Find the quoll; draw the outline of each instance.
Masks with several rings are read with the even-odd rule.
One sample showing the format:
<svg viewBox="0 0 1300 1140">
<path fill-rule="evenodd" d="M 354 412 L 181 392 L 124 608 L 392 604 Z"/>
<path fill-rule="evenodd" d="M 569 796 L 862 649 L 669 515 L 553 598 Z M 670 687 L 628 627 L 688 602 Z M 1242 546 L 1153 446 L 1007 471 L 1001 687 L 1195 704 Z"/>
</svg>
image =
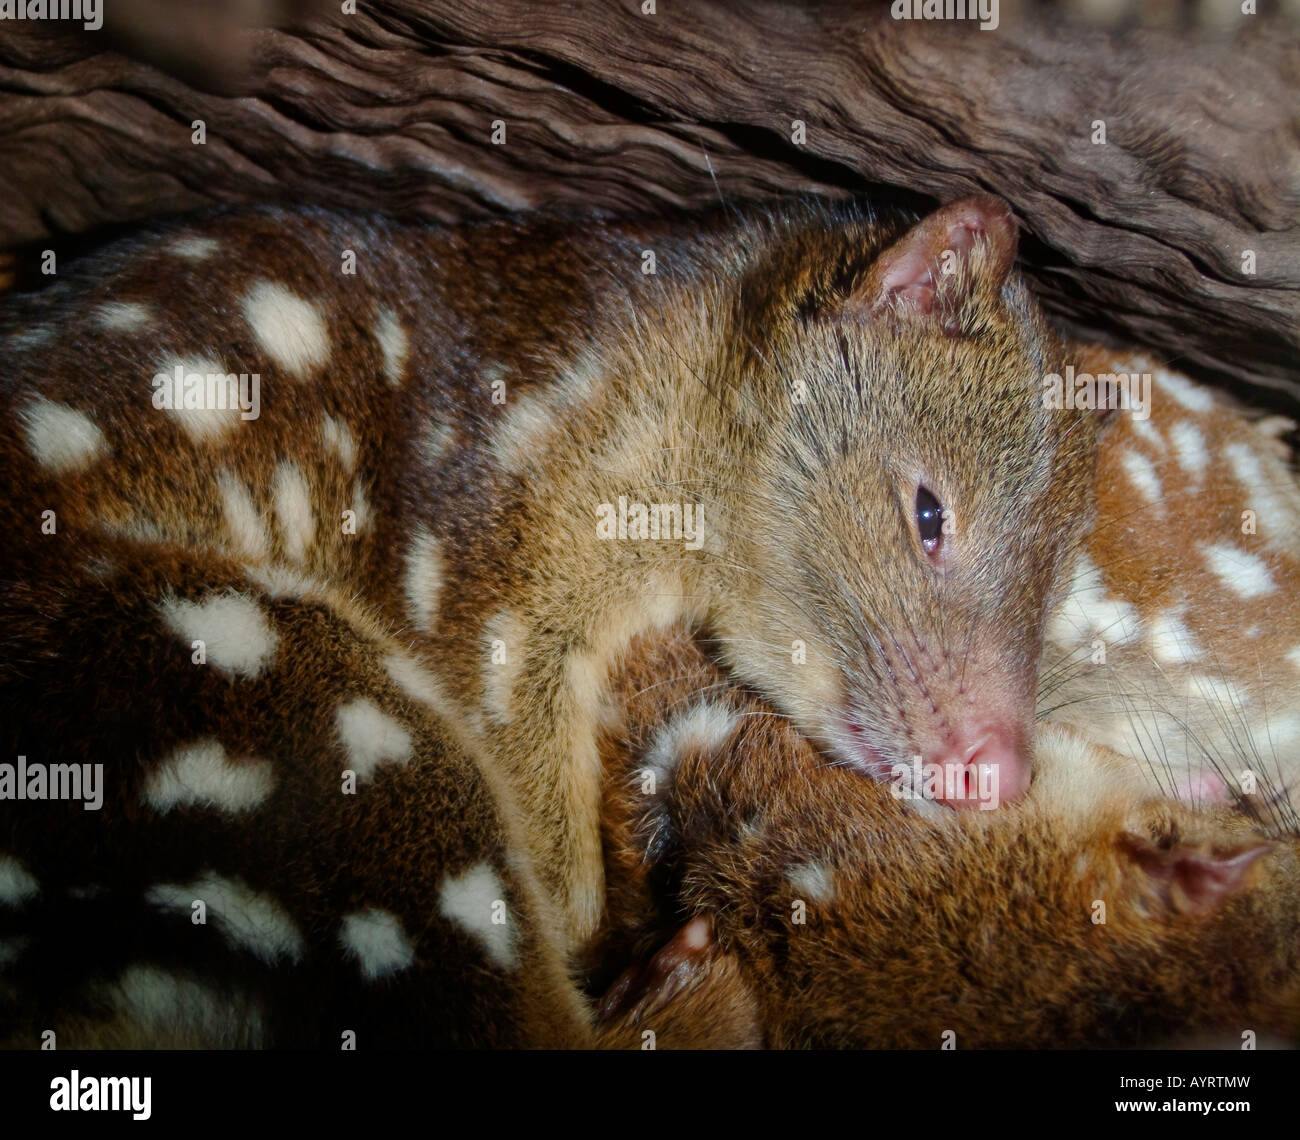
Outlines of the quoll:
<svg viewBox="0 0 1300 1140">
<path fill-rule="evenodd" d="M 593 1030 L 588 1001 L 567 978 L 571 955 L 597 927 L 603 904 L 599 749 L 607 675 L 637 638 L 687 626 L 707 633 L 722 660 L 856 780 L 911 754 L 999 771 L 1004 800 L 1024 795 L 1043 630 L 1090 522 L 1098 416 L 1044 410 L 1038 381 L 1070 358 L 1011 271 L 1015 231 L 1001 203 L 972 198 L 915 223 L 890 212 L 807 203 L 694 222 L 531 218 L 448 231 L 309 211 L 237 211 L 155 228 L 1 308 L 3 516 L 0 701 L 7 754 L 43 778 L 25 791 L 98 787 L 99 811 L 73 798 L 4 800 L 0 855 L 5 1041 L 23 1046 L 54 1030 L 61 1044 L 570 1044 L 615 1043 L 627 1021 Z M 681 542 L 650 538 L 651 517 L 681 529 Z M 657 250 L 658 273 L 642 274 L 644 249 Z"/>
<path fill-rule="evenodd" d="M 122 752 L 71 750 L 65 718 L 89 713 L 34 685 L 20 663 L 37 635 L 56 645 L 64 635 L 28 604 L 34 565 L 88 566 L 107 537 L 159 554 L 218 555 L 268 573 L 290 572 L 360 603 L 430 671 L 461 732 L 510 782 L 533 863 L 575 941 L 595 928 L 602 906 L 596 709 L 611 665 L 634 636 L 684 621 L 713 635 L 726 662 L 842 762 L 879 779 L 912 754 L 957 773 L 943 800 L 974 807 L 973 773 L 996 776 L 1001 802 L 1024 794 L 1044 623 L 1089 520 L 1098 417 L 1042 407 L 1040 377 L 1062 367 L 1062 350 L 1013 268 L 1017 230 L 1004 202 L 974 196 L 917 221 L 885 206 L 807 202 L 650 221 L 530 216 L 449 229 L 307 210 L 232 211 L 157 227 L 75 265 L 44 291 L 10 299 L 0 330 L 6 564 L 19 656 L 7 665 L 0 694 L 13 753 L 36 763 L 104 761 L 108 781 L 126 781 Z M 269 661 L 252 595 L 233 587 L 218 624 L 239 687 Z M 219 604 L 194 581 L 163 577 L 153 607 L 172 616 L 158 649 L 189 659 L 193 638 L 183 615 Z"/>
</svg>

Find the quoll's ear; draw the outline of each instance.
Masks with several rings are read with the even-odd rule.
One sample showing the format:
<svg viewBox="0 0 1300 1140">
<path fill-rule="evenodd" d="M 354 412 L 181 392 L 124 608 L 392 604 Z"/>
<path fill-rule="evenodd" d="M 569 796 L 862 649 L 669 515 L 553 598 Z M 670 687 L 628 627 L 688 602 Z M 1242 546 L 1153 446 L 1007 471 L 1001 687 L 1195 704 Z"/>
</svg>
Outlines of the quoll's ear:
<svg viewBox="0 0 1300 1140">
<path fill-rule="evenodd" d="M 845 308 L 863 312 L 909 308 L 921 314 L 937 314 L 946 328 L 955 319 L 961 305 L 977 288 L 999 289 L 1013 265 L 1018 245 L 1017 229 L 1009 206 L 999 198 L 978 194 L 950 203 L 922 220 L 878 257 Z M 982 247 L 979 258 L 975 257 L 977 246 Z"/>
<path fill-rule="evenodd" d="M 1119 850 L 1132 861 L 1136 869 L 1169 908 L 1178 913 L 1204 913 L 1215 909 L 1246 883 L 1249 872 L 1259 858 L 1271 851 L 1271 845 L 1262 841 L 1252 842 L 1221 850 L 1183 843 L 1163 847 L 1133 833 L 1126 833 L 1119 838 Z"/>
</svg>

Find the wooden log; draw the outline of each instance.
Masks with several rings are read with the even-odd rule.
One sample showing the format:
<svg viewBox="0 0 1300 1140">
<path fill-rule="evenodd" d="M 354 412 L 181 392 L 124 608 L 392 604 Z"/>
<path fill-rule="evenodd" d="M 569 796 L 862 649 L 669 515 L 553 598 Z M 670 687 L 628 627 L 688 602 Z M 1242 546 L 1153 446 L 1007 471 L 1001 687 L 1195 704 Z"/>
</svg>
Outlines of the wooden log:
<svg viewBox="0 0 1300 1140">
<path fill-rule="evenodd" d="M 381 209 L 443 221 L 559 203 L 637 210 L 801 192 L 870 193 L 885 185 L 917 205 L 981 189 L 1010 199 L 1025 226 L 1024 260 L 1041 298 L 1070 332 L 1144 344 L 1197 376 L 1229 384 L 1257 404 L 1300 414 L 1300 35 L 1284 19 L 1241 16 L 1227 34 L 1145 29 L 1126 34 L 1030 22 L 1007 0 L 998 26 L 891 19 L 889 5 L 660 0 L 647 15 L 640 0 L 577 0 L 561 5 L 502 0 L 361 3 L 352 15 L 333 3 L 289 10 L 290 26 L 219 35 L 209 16 L 150 17 L 159 0 L 121 0 L 106 13 L 105 35 L 47 21 L 0 29 L 0 248 L 39 245 L 164 213 L 229 202 L 283 201 Z M 192 142 L 195 120 L 205 123 L 206 143 Z M 505 124 L 505 143 L 491 142 L 496 121 Z"/>
</svg>

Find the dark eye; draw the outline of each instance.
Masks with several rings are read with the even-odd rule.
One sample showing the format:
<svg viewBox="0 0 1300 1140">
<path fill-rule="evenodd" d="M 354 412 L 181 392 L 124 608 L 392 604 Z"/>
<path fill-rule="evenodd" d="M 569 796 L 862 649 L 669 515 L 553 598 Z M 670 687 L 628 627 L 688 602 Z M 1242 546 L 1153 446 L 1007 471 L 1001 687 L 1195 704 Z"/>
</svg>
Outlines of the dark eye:
<svg viewBox="0 0 1300 1140">
<path fill-rule="evenodd" d="M 918 488 L 916 499 L 916 515 L 917 529 L 923 548 L 927 554 L 933 555 L 940 549 L 943 535 L 942 527 L 943 517 L 943 509 L 937 498 L 926 488 L 922 486 Z"/>
</svg>

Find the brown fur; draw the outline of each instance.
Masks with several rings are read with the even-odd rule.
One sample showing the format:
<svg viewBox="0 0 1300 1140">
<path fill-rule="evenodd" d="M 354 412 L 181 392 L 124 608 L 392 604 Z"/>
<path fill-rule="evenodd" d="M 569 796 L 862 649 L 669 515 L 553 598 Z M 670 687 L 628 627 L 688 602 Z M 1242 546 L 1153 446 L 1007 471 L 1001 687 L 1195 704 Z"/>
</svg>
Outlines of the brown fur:
<svg viewBox="0 0 1300 1140">
<path fill-rule="evenodd" d="M 1042 712 L 1131 757 L 1150 786 L 1194 800 L 1234 797 L 1259 819 L 1287 829 L 1298 826 L 1292 799 L 1300 774 L 1300 606 L 1300 493 L 1281 434 L 1289 420 L 1259 420 L 1210 388 L 1197 386 L 1145 355 L 1082 347 L 1071 350 L 1080 373 L 1145 373 L 1153 379 L 1148 420 L 1118 413 L 1102 440 L 1097 477 L 1098 521 L 1085 546 L 1105 597 L 1066 603 L 1050 623 L 1040 691 Z M 1213 548 L 1240 560 L 1241 572 L 1219 573 L 1206 555 Z M 1148 474 L 1153 503 L 1135 481 L 1130 466 Z M 1258 577 L 1260 594 L 1242 595 L 1241 585 Z M 1086 589 L 1076 580 L 1071 594 L 1082 599 Z"/>
<path fill-rule="evenodd" d="M 1118 780 L 1083 824 L 1033 804 L 990 819 L 919 821 L 854 772 L 837 711 L 852 702 L 887 759 L 909 756 L 976 698 L 1027 719 L 1046 614 L 1090 517 L 1095 417 L 1043 413 L 1036 383 L 1065 357 L 1009 269 L 1015 239 L 1000 207 L 978 199 L 909 226 L 903 217 L 804 203 L 728 217 L 641 223 L 533 218 L 449 231 L 309 212 L 235 211 L 164 229 L 116 247 L 43 292 L 7 305 L 0 403 L 0 520 L 12 540 L 0 552 L 0 711 L 6 760 L 105 763 L 108 795 L 101 813 L 67 803 L 4 804 L 0 840 L 40 885 L 37 897 L 0 911 L 0 937 L 23 940 L 0 992 L 2 1038 L 19 1047 L 54 1027 L 62 1045 L 337 1045 L 344 1029 L 372 1045 L 640 1045 L 652 1025 L 658 1044 L 926 1043 L 946 1005 L 862 1011 L 842 994 L 840 955 L 861 957 L 844 977 L 905 987 L 915 944 L 874 944 L 881 907 L 913 915 L 938 906 L 957 926 L 929 929 L 931 983 L 964 964 L 953 939 L 1006 921 L 994 965 L 1041 946 L 1068 982 L 1100 953 L 1076 923 L 1071 860 L 1082 849 L 1117 905 L 1123 937 L 1097 983 L 1125 994 L 1160 981 L 1141 955 L 1207 964 L 1236 944 L 1195 940 L 1156 854 L 1123 838 L 1135 826 L 1164 837 L 1172 819 L 1208 847 L 1247 841 L 1238 824 L 1131 806 Z M 829 769 L 768 713 L 718 773 L 686 765 L 648 878 L 637 801 L 608 801 L 609 913 L 591 986 L 599 994 L 629 962 L 635 973 L 598 1035 L 566 972 L 569 951 L 601 912 L 599 712 L 608 671 L 634 648 L 615 694 L 634 730 L 603 764 L 632 765 L 654 726 L 703 683 L 732 685 L 681 638 L 664 650 L 649 641 L 684 622 L 712 636 L 711 649 L 842 766 Z M 272 964 L 145 898 L 159 884 L 191 882 L 211 872 L 270 898 L 302 935 L 298 962 Z M 261 418 L 204 441 L 149 404 L 149 377 L 171 360 L 200 355 L 263 377 Z M 169 597 L 200 603 L 229 595 L 254 608 L 276 633 L 275 657 L 251 679 L 195 663 L 158 608 Z M 142 793 L 175 749 L 216 738 L 236 769 L 269 764 L 275 790 L 247 812 L 193 804 L 160 813 Z M 1288 871 L 1269 900 L 1281 854 L 1198 922 L 1216 939 L 1231 915 L 1256 917 L 1266 934 L 1241 968 L 1242 1005 L 1204 1008 L 1249 1013 L 1262 977 L 1290 993 Z M 840 925 L 824 940 L 745 924 L 780 903 L 779 858 L 839 854 L 857 874 Z M 328 351 L 295 376 L 256 336 L 239 303 L 256 280 L 284 285 L 323 321 Z M 595 507 L 618 497 L 702 505 L 705 547 L 597 540 Z M 338 708 L 365 698 L 410 736 L 413 753 L 345 796 Z M 506 967 L 441 906 L 447 882 L 485 864 L 499 886 L 516 961 Z M 368 981 L 340 945 L 341 918 L 370 908 L 395 916 L 413 949 L 411 965 Z M 1019 1003 L 1002 985 L 961 999 L 1002 1015 L 952 1025 L 988 1044 L 1090 992 L 1042 983 Z M 102 449 L 64 471 L 33 439 L 45 404 L 79 412 L 102 434 Z M 910 514 L 917 480 L 934 486 L 957 525 L 938 575 L 922 556 Z M 694 911 L 717 915 L 713 948 L 684 951 L 674 935 Z M 772 844 L 733 845 L 740 810 L 770 816 Z M 942 252 L 973 215 L 987 231 L 941 276 Z M 885 829 L 880 848 L 836 847 L 847 818 Z M 1172 1026 L 1204 987 L 1171 966 Z M 998 858 L 1043 890 L 1043 906 L 1018 904 Z M 143 328 L 104 325 L 101 305 L 145 305 Z M 396 320 L 407 341 L 396 376 L 380 329 Z M 901 271 L 909 289 L 934 287 L 925 312 L 891 292 Z M 280 313 L 279 347 L 303 350 L 304 329 Z M 413 698 L 383 662 L 428 672 Z M 1148 895 L 1171 927 L 1128 921 Z M 410 555 L 422 532 L 436 545 L 436 574 Z M 284 494 L 284 462 L 300 473 L 307 508 Z M 169 251 L 179 238 L 216 243 L 200 260 Z M 1064 1035 L 1089 1042 L 1100 1026 L 1077 1013 Z M 934 868 L 970 865 L 967 879 L 936 882 Z M 337 271 L 345 248 L 358 253 L 356 277 Z M 290 539 L 307 516 L 312 534 L 299 554 Z M 658 274 L 639 273 L 644 248 L 658 252 Z M 232 517 L 231 479 L 248 499 Z M 873 874 L 888 857 L 906 873 Z"/>
<path fill-rule="evenodd" d="M 1074 766 L 1128 762 L 1053 729 L 1039 742 L 1039 775 L 1027 800 L 995 811 L 922 819 L 877 785 L 825 764 L 784 720 L 727 683 L 697 645 L 683 638 L 640 647 L 615 683 L 627 717 L 608 738 L 607 832 L 611 900 L 594 960 L 646 957 L 694 915 L 711 919 L 716 945 L 698 956 L 683 999 L 706 1008 L 757 1001 L 755 1033 L 770 1046 L 939 1048 L 950 1030 L 957 1048 L 1053 1048 L 1177 1044 L 1184 1041 L 1238 1048 L 1245 1029 L 1271 1041 L 1300 1038 L 1300 841 L 1265 842 L 1233 812 L 1196 813 L 1169 800 L 1145 799 L 1107 789 L 1080 796 Z M 716 749 L 684 746 L 669 784 L 646 796 L 641 784 L 647 749 L 671 721 L 704 701 L 728 707 L 738 715 L 735 732 Z M 606 1008 L 648 1030 L 671 1025 L 652 972 Z M 792 869 L 810 864 L 826 869 L 834 883 L 825 899 L 790 879 Z M 682 1045 L 710 1047 L 715 1019 L 701 1018 Z M 1098 899 L 1107 907 L 1104 926 L 1091 921 Z"/>
<path fill-rule="evenodd" d="M 712 632 L 729 664 L 820 742 L 881 776 L 877 763 L 856 758 L 844 719 L 851 715 L 882 757 L 899 761 L 954 732 L 967 705 L 993 705 L 1025 746 L 1044 614 L 1087 519 L 1095 443 L 1091 416 L 1043 412 L 1037 384 L 1061 353 L 1018 280 L 1008 277 L 1015 232 L 1001 204 L 983 198 L 953 205 L 910 230 L 901 215 L 816 203 L 651 223 L 532 218 L 447 230 L 307 211 L 234 211 L 179 225 L 120 244 L 11 310 L 0 409 L 0 459 L 9 488 L 0 520 L 17 539 L 5 579 L 22 584 L 29 545 L 46 543 L 72 561 L 101 533 L 284 564 L 362 599 L 440 675 L 478 749 L 498 760 L 522 808 L 528 849 L 575 936 L 593 929 L 601 907 L 595 707 L 607 670 L 632 637 L 685 620 Z M 146 400 L 153 373 L 187 356 L 263 377 L 262 417 L 199 444 Z M 276 364 L 240 307 L 256 281 L 286 287 L 321 320 L 327 346 L 300 371 Z M 596 507 L 619 497 L 697 503 L 704 511 L 705 547 L 599 540 Z M 51 471 L 23 437 L 42 416 L 35 395 L 87 416 L 103 434 L 105 452 L 75 471 Z M 940 575 L 919 554 L 913 520 L 916 480 L 930 481 L 956 524 Z M 300 553 L 270 519 L 285 461 L 295 463 L 315 534 Z M 223 516 L 223 475 L 239 483 L 266 530 L 266 549 L 249 552 Z M 930 274 L 934 311 L 899 301 L 898 265 Z M 151 320 L 138 331 L 104 327 L 95 314 L 107 303 L 147 305 Z M 382 323 L 402 326 L 407 350 L 396 384 L 385 377 Z M 355 439 L 355 470 L 321 443 L 328 415 Z M 422 533 L 436 548 L 436 583 L 411 555 Z M 207 258 L 177 256 L 175 240 L 215 242 Z M 301 348 L 302 320 L 283 318 L 277 339 Z M 42 509 L 57 511 L 58 536 L 39 534 Z M 430 430 L 446 433 L 446 453 L 427 455 Z M 657 252 L 658 273 L 641 274 L 641 250 Z M 337 522 L 351 508 L 362 517 L 354 534 Z M 342 273 L 344 250 L 357 254 L 357 274 Z M 961 254 L 942 272 L 947 244 Z"/>
<path fill-rule="evenodd" d="M 63 564 L 52 546 L 34 563 L 26 590 L 3 595 L 0 619 L 11 632 L 5 659 L 10 694 L 30 715 L 5 721 L 5 751 L 49 756 L 56 740 L 60 762 L 103 762 L 106 794 L 102 810 L 87 813 L 79 802 L 5 803 L 0 851 L 18 853 L 41 893 L 21 908 L 0 907 L 0 935 L 28 940 L 8 971 L 0 1025 L 10 1046 L 37 1047 L 44 1029 L 55 1029 L 60 1047 L 259 1046 L 338 1049 L 345 1031 L 355 1032 L 359 1047 L 578 1046 L 589 1041 L 589 1015 L 569 983 L 553 933 L 558 921 L 528 866 L 504 779 L 472 760 L 431 685 L 428 704 L 396 684 L 384 661 L 416 662 L 363 612 L 329 591 L 271 589 L 220 556 L 107 541 L 95 543 L 93 568 Z M 191 662 L 189 648 L 162 626 L 155 599 L 169 590 L 196 600 L 234 590 L 262 606 L 279 640 L 275 661 L 256 679 L 237 682 Z M 158 883 L 188 884 L 212 873 L 272 899 L 302 935 L 299 959 L 268 964 L 230 944 L 214 901 L 207 925 L 147 904 L 144 894 Z M 276 784 L 262 804 L 238 814 L 186 804 L 163 813 L 143 803 L 145 781 L 172 749 L 209 736 L 219 741 L 235 764 L 270 763 Z M 386 763 L 344 795 L 345 757 L 335 735 L 335 710 L 343 697 L 368 699 L 409 731 L 414 748 L 407 763 Z M 440 912 L 444 882 L 484 863 L 499 877 L 519 969 L 493 963 L 472 934 Z M 388 977 L 368 982 L 338 944 L 342 916 L 372 908 L 396 916 L 412 945 L 414 964 Z M 194 1001 L 163 1001 L 176 985 L 193 990 Z M 131 986 L 132 972 L 143 967 L 153 982 Z"/>
</svg>

